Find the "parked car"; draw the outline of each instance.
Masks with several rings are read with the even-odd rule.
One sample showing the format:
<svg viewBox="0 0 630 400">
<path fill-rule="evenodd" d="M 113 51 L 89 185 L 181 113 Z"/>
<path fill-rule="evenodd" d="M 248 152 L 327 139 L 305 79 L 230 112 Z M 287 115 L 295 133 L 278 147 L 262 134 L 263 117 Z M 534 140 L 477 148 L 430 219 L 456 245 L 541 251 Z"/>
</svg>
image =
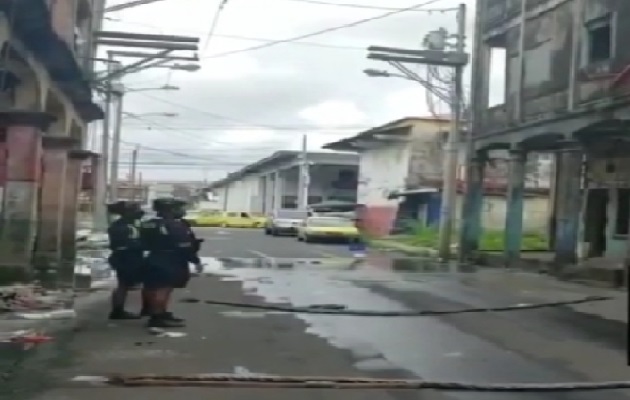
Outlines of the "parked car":
<svg viewBox="0 0 630 400">
<path fill-rule="evenodd" d="M 299 226 L 297 236 L 297 241 L 312 242 L 318 240 L 333 240 L 355 242 L 360 241 L 360 235 L 359 231 L 355 225 L 355 222 L 351 219 L 341 217 L 321 216 L 314 216 L 308 218 Z"/>
<path fill-rule="evenodd" d="M 308 216 L 306 210 L 286 209 L 284 210 L 279 210 L 273 213 L 267 220 L 265 227 L 265 234 L 276 236 L 285 234 L 286 235 L 296 235 L 299 226 Z"/>
<path fill-rule="evenodd" d="M 188 210 L 186 214 L 185 218 L 192 226 L 207 227 L 217 226 L 221 226 L 225 219 L 224 212 L 219 210 Z"/>
<path fill-rule="evenodd" d="M 256 217 L 247 212 L 227 212 L 223 214 L 223 219 L 220 226 L 225 227 L 257 228 L 260 228 L 264 226 L 265 222 L 258 217 Z"/>
</svg>

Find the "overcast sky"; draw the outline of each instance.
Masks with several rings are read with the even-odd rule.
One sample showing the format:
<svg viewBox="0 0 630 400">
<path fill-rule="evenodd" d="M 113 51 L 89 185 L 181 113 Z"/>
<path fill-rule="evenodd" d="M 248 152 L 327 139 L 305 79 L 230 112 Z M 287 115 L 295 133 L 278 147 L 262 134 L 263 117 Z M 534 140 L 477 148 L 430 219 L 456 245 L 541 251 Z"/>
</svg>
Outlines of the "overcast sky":
<svg viewBox="0 0 630 400">
<path fill-rule="evenodd" d="M 461 0 L 437 0 L 418 11 L 410 11 L 304 39 L 229 55 L 224 53 L 303 35 L 385 14 L 389 10 L 376 8 L 403 8 L 428 1 L 413 0 L 227 0 L 211 40 L 206 40 L 220 0 L 163 0 L 155 3 L 107 14 L 105 30 L 194 36 L 200 38 L 201 71 L 193 73 L 160 69 L 147 70 L 125 77 L 125 84 L 131 88 L 153 88 L 167 84 L 179 87 L 179 91 L 152 91 L 127 94 L 123 109 L 141 118 L 126 117 L 123 122 L 123 177 L 126 173 L 133 144 L 140 144 L 139 168 L 145 180 L 213 180 L 280 149 L 299 149 L 302 134 L 308 133 L 309 150 L 317 150 L 324 144 L 401 117 L 430 115 L 424 90 L 418 83 L 400 78 L 370 78 L 361 73 L 365 68 L 390 69 L 385 63 L 366 59 L 368 45 L 419 48 L 425 34 L 442 26 L 454 32 L 456 26 L 455 13 L 423 11 L 456 7 Z M 468 24 L 471 38 L 474 0 L 464 0 L 468 5 Z M 164 112 L 177 113 L 176 117 L 154 116 Z M 449 110 L 442 105 L 437 112 L 445 113 Z M 108 5 L 126 2 L 109 0 Z M 126 64 L 134 59 L 120 59 Z"/>
</svg>

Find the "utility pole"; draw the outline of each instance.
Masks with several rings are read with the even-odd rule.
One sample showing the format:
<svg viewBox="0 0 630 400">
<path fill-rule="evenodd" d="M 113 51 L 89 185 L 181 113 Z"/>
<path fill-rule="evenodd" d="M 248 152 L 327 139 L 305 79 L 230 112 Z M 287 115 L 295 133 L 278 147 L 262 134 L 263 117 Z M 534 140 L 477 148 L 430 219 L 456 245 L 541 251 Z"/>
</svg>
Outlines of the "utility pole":
<svg viewBox="0 0 630 400">
<path fill-rule="evenodd" d="M 461 140 L 463 91 L 463 65 L 455 65 L 453 76 L 451 102 L 451 125 L 445 150 L 446 154 L 444 171 L 441 212 L 439 231 L 438 253 L 441 259 L 448 260 L 451 256 L 451 241 L 453 236 L 456 219 L 457 177 L 458 173 L 460 144 Z M 455 38 L 455 51 L 460 54 L 465 52 L 466 4 L 460 4 L 457 14 L 457 32 Z"/>
<path fill-rule="evenodd" d="M 131 201 L 136 201 L 136 195 L 139 190 L 140 186 L 136 184 L 137 162 L 140 147 L 141 146 L 137 145 L 132 152 L 131 159 L 130 182 L 131 189 L 132 193 Z"/>
<path fill-rule="evenodd" d="M 109 51 L 107 61 L 107 71 L 104 77 L 94 77 L 91 83 L 93 87 L 103 92 L 105 99 L 104 105 L 105 115 L 102 126 L 103 130 L 101 141 L 101 162 L 96 183 L 93 210 L 94 225 L 96 230 L 102 231 L 106 229 L 107 223 L 106 203 L 108 198 L 117 199 L 119 148 L 122 118 L 122 96 L 124 88 L 121 84 L 115 87 L 111 84 L 127 74 L 150 68 L 156 59 L 171 60 L 197 60 L 196 54 L 189 56 L 170 54 L 177 51 L 197 51 L 199 39 L 194 37 L 167 35 L 141 34 L 134 33 L 105 31 L 101 30 L 104 13 L 114 11 L 110 8 L 105 8 L 105 0 L 95 0 L 96 15 L 93 21 L 93 31 L 90 37 L 93 56 L 98 45 L 104 45 L 112 47 L 124 47 L 154 49 L 159 50 L 154 53 L 132 52 L 128 54 L 117 54 L 123 57 L 141 58 L 140 60 L 124 66 L 115 60 L 116 51 Z M 110 151 L 110 126 L 112 119 L 112 100 L 116 97 L 121 101 L 117 102 L 114 138 L 114 149 Z M 125 8 L 149 3 L 149 1 L 128 3 L 117 6 Z M 113 179 L 112 189 L 108 197 L 108 177 Z M 108 175 L 108 169 L 110 165 L 110 156 L 112 161 L 111 170 Z"/>
<path fill-rule="evenodd" d="M 309 187 L 310 183 L 309 166 L 308 154 L 307 141 L 307 135 L 303 134 L 302 143 L 300 157 L 299 174 L 298 183 L 298 209 L 305 210 L 308 208 Z"/>
<path fill-rule="evenodd" d="M 451 126 L 445 150 L 442 185 L 442 205 L 441 212 L 438 249 L 440 258 L 446 260 L 451 257 L 451 240 L 455 223 L 457 187 L 457 177 L 459 153 L 459 145 L 461 141 L 462 116 L 462 106 L 464 102 L 463 83 L 463 71 L 469 60 L 469 56 L 465 51 L 466 5 L 461 3 L 457 10 L 457 34 L 449 35 L 445 28 L 441 28 L 428 34 L 425 39 L 427 50 L 406 49 L 377 46 L 369 46 L 368 58 L 386 62 L 397 69 L 405 76 L 421 84 L 431 93 L 442 99 L 446 99 L 451 109 Z M 438 88 L 418 77 L 418 75 L 404 64 L 424 65 L 428 67 L 447 67 L 453 72 L 446 93 L 441 92 Z M 454 39 L 455 43 L 449 43 L 450 39 Z"/>
<path fill-rule="evenodd" d="M 107 205 L 107 187 L 110 145 L 110 123 L 111 113 L 112 91 L 111 81 L 106 81 L 104 108 L 104 117 L 102 123 L 101 146 L 100 150 L 101 154 L 99 168 L 96 178 L 93 210 L 94 228 L 98 231 L 105 231 L 108 224 L 106 203 Z M 113 58 L 110 54 L 107 64 L 107 75 L 113 73 L 114 63 Z"/>
<path fill-rule="evenodd" d="M 115 103 L 116 105 L 114 127 L 114 131 L 112 139 L 111 164 L 109 184 L 109 199 L 113 202 L 118 201 L 118 195 L 119 181 L 118 177 L 119 173 L 119 166 L 120 150 L 122 130 L 123 110 L 123 104 L 124 92 L 121 84 L 118 83 L 115 88 L 114 95 L 116 99 Z"/>
</svg>

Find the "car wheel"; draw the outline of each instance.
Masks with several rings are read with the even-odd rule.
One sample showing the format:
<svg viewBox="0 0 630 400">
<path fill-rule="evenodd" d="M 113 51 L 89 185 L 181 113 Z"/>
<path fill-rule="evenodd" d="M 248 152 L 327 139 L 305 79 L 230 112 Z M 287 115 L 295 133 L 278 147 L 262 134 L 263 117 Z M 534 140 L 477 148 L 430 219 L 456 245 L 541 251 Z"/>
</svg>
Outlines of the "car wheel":
<svg viewBox="0 0 630 400">
<path fill-rule="evenodd" d="M 271 233 L 269 229 L 267 228 L 265 228 L 264 231 L 265 235 L 270 235 Z"/>
<path fill-rule="evenodd" d="M 274 236 L 278 236 L 278 232 L 274 229 L 271 230 L 271 235 Z"/>
<path fill-rule="evenodd" d="M 226 223 L 222 223 L 221 222 L 220 227 L 225 228 L 227 228 L 227 224 Z"/>
<path fill-rule="evenodd" d="M 302 237 L 298 235 L 297 237 L 297 241 L 298 241 L 302 242 L 303 240 L 303 238 Z"/>
</svg>

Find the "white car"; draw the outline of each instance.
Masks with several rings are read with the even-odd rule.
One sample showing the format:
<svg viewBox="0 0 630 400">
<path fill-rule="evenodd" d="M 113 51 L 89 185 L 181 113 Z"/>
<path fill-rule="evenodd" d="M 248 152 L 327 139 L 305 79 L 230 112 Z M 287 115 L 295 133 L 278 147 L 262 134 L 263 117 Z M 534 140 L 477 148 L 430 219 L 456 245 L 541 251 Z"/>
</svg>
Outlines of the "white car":
<svg viewBox="0 0 630 400">
<path fill-rule="evenodd" d="M 273 213 L 267 220 L 265 226 L 265 234 L 274 236 L 287 235 L 295 236 L 300 225 L 308 216 L 306 211 L 294 209 L 286 209 L 284 210 L 279 210 Z"/>
</svg>

